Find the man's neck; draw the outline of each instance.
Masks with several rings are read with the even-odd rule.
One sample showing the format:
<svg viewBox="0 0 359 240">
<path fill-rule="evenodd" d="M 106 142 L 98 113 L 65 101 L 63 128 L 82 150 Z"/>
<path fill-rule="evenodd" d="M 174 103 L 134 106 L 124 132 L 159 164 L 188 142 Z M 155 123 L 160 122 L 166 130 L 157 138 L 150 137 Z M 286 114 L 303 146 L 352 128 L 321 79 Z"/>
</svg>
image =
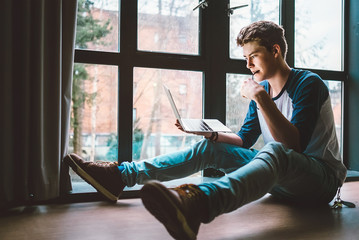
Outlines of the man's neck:
<svg viewBox="0 0 359 240">
<path fill-rule="evenodd" d="M 280 67 L 274 76 L 270 79 L 268 79 L 268 80 L 270 87 L 270 95 L 272 98 L 275 97 L 280 93 L 287 81 L 291 70 L 289 66 L 285 63 Z"/>
</svg>

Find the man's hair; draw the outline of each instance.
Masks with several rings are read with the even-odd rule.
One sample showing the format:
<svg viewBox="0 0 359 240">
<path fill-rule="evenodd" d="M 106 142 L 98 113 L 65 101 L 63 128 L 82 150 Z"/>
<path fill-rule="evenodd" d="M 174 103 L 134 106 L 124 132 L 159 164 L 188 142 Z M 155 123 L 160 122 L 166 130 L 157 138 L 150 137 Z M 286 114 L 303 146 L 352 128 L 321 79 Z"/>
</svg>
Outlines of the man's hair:
<svg viewBox="0 0 359 240">
<path fill-rule="evenodd" d="M 256 41 L 262 46 L 263 46 L 270 52 L 272 52 L 273 47 L 276 43 L 280 46 L 283 58 L 285 59 L 287 52 L 287 42 L 284 35 L 284 29 L 280 26 L 273 22 L 269 21 L 257 21 L 241 29 L 241 30 L 237 37 L 237 45 L 243 46 L 245 44 L 249 42 Z"/>
</svg>

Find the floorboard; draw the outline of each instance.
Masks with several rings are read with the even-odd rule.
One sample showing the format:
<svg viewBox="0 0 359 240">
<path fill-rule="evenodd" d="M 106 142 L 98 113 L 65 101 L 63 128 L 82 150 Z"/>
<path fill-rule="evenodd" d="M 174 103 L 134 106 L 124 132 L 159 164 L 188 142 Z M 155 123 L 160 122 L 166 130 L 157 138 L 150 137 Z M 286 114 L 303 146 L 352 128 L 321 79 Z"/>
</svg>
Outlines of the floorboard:
<svg viewBox="0 0 359 240">
<path fill-rule="evenodd" d="M 0 240 L 21 240 L 25 239 L 46 240 L 90 240 L 127 239 L 134 240 L 171 239 L 164 227 L 151 215 L 144 208 L 140 199 L 123 199 L 114 204 L 103 202 L 97 202 L 44 205 L 13 209 L 0 217 Z M 345 207 L 339 210 L 334 210 L 327 208 L 301 208 L 279 203 L 268 195 L 261 199 L 251 203 L 233 212 L 219 216 L 209 224 L 202 224 L 198 236 L 199 240 L 244 240 L 299 239 L 318 239 L 329 240 L 333 239 L 348 240 L 359 240 L 359 207 L 353 209 Z M 346 182 L 341 190 L 343 199 L 359 205 L 359 182 Z"/>
</svg>

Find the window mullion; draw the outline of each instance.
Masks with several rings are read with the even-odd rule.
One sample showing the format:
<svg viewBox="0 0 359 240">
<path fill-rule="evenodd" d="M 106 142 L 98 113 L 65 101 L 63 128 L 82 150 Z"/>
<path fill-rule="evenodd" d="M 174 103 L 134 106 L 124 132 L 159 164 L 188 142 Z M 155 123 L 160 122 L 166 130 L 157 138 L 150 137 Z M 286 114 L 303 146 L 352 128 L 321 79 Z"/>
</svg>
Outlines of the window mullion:
<svg viewBox="0 0 359 240">
<path fill-rule="evenodd" d="M 227 15 L 227 7 L 229 0 L 221 1 L 210 1 L 208 8 L 206 8 L 203 14 L 203 20 L 202 29 L 205 33 L 204 37 L 205 41 L 205 46 L 202 48 L 206 66 L 204 73 L 204 118 L 216 118 L 225 123 L 226 111 L 226 66 L 229 61 L 229 18 Z M 206 176 L 220 176 L 223 174 L 217 170 L 209 168 L 204 170 L 203 175 Z"/>
<path fill-rule="evenodd" d="M 119 162 L 132 160 L 132 127 L 133 117 L 132 113 L 133 105 L 133 70 L 137 47 L 137 1 L 129 0 L 121 0 L 121 10 L 120 47 L 120 53 L 121 63 L 119 76 L 119 88 L 118 131 L 119 141 L 118 160 Z"/>
<path fill-rule="evenodd" d="M 225 66 L 229 59 L 229 19 L 226 12 L 228 0 L 224 1 L 211 1 L 208 7 L 204 13 L 203 26 L 206 34 L 205 37 L 206 44 L 203 50 L 206 63 L 204 89 L 204 116 L 207 118 L 216 118 L 224 122 L 225 122 L 226 89 L 226 78 Z"/>
<path fill-rule="evenodd" d="M 283 27 L 285 30 L 285 34 L 288 46 L 288 51 L 287 55 L 286 60 L 289 66 L 293 67 L 294 65 L 294 55 L 295 49 L 294 45 L 295 41 L 295 0 L 280 0 L 280 23 Z"/>
</svg>

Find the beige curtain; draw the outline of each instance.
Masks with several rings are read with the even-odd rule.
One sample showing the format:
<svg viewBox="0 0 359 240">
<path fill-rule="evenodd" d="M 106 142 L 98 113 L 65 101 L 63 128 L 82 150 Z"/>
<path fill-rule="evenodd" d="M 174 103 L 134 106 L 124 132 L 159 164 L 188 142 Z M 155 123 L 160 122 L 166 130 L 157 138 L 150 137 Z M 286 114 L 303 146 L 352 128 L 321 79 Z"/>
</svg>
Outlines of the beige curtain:
<svg viewBox="0 0 359 240">
<path fill-rule="evenodd" d="M 61 161 L 66 151 L 69 127 L 73 60 L 77 0 L 1 0 L 0 19 L 0 124 L 1 129 L 0 138 L 0 207 L 19 204 L 25 204 L 30 201 L 48 200 L 59 197 L 61 193 L 69 190 L 68 172 L 63 168 Z"/>
</svg>

